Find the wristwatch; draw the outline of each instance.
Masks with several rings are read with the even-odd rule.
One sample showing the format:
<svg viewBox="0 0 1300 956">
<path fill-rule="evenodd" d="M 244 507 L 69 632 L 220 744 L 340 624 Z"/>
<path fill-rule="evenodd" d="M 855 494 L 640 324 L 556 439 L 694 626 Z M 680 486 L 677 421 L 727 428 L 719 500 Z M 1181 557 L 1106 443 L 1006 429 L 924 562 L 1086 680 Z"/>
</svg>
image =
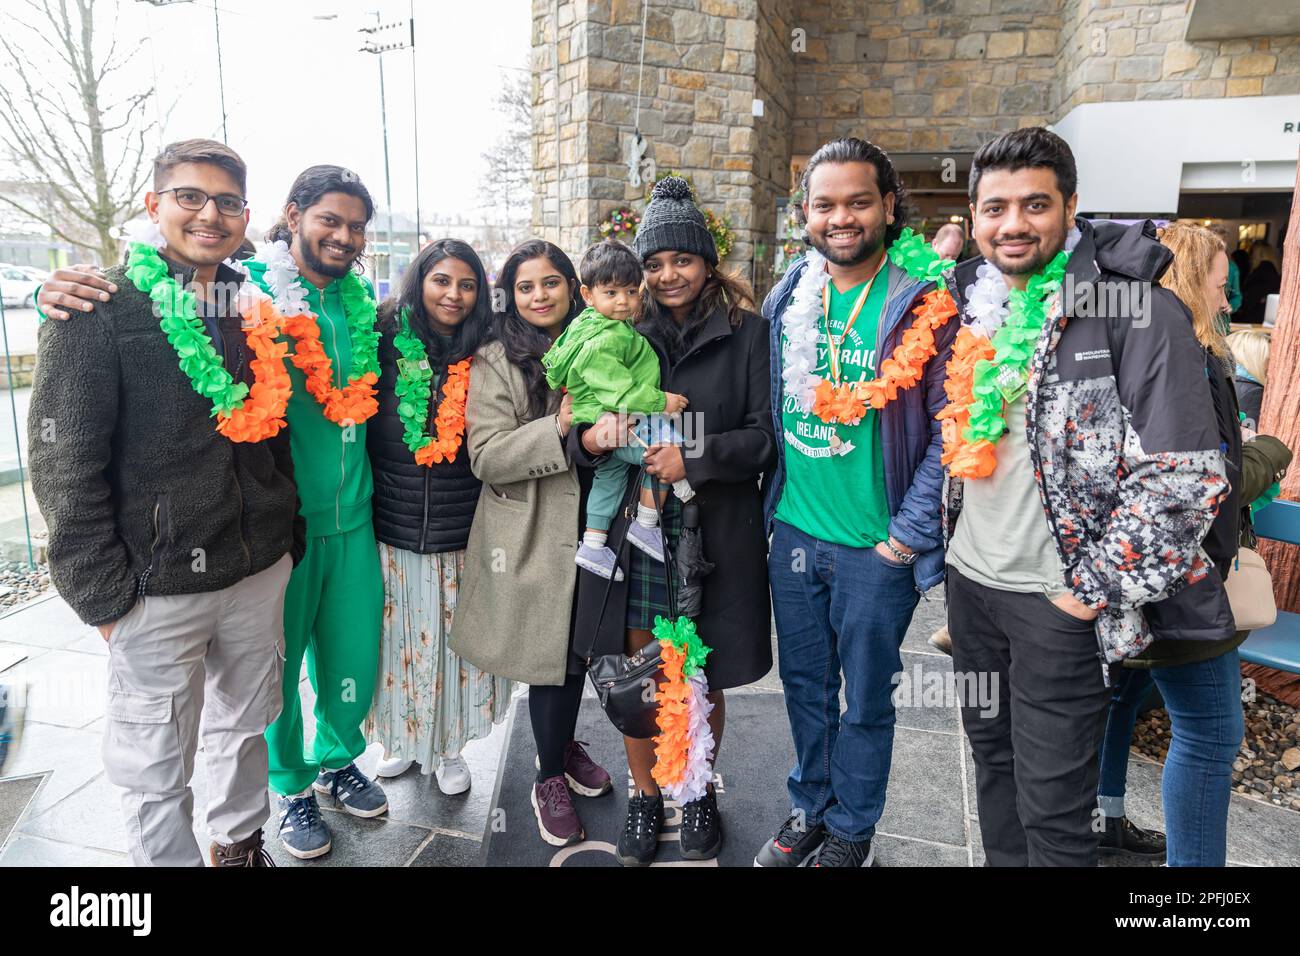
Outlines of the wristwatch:
<svg viewBox="0 0 1300 956">
<path fill-rule="evenodd" d="M 892 541 L 888 537 L 882 542 L 896 561 L 904 565 L 911 565 L 918 559 L 918 552 L 905 553 L 901 551 L 893 545 Z"/>
</svg>

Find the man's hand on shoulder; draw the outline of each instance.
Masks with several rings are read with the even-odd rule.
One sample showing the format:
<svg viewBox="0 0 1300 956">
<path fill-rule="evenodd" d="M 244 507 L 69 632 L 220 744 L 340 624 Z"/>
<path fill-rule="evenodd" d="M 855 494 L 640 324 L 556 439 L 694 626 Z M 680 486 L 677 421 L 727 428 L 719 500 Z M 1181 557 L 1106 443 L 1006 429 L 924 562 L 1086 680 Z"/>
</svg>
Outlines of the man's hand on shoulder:
<svg viewBox="0 0 1300 956">
<path fill-rule="evenodd" d="M 116 285 L 108 280 L 100 269 L 92 265 L 80 264 L 55 270 L 43 284 L 36 301 L 37 308 L 49 319 L 68 320 L 73 312 L 91 312 L 97 302 L 107 302 L 118 290 Z"/>
</svg>

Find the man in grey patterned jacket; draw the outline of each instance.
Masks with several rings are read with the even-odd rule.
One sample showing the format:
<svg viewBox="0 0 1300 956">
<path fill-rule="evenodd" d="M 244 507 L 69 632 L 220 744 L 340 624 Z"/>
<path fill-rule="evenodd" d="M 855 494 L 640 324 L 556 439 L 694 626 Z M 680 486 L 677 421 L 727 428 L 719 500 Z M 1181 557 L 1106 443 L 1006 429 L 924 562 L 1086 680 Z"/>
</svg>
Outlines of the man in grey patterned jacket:
<svg viewBox="0 0 1300 956">
<path fill-rule="evenodd" d="M 964 686 L 995 688 L 995 701 L 963 701 L 963 721 L 975 755 L 979 817 L 986 857 L 991 865 L 1096 865 L 1098 842 L 1092 824 L 1098 775 L 1097 751 L 1108 710 L 1108 666 L 1147 647 L 1153 628 L 1164 638 L 1219 639 L 1234 629 L 1222 583 L 1201 545 L 1228 484 L 1203 359 L 1183 303 L 1156 283 L 1173 258 L 1147 222 L 1126 226 L 1075 220 L 1077 171 L 1067 143 L 1043 128 L 1006 133 L 977 151 L 969 178 L 974 237 L 982 255 L 959 265 L 948 279 L 968 333 L 992 333 L 993 362 L 1005 429 L 984 452 L 996 462 L 974 467 L 970 444 L 959 450 L 958 420 L 946 424 L 950 474 L 945 513 L 948 612 L 955 671 L 976 677 Z M 1020 365 L 1008 358 L 1015 328 L 1032 352 Z M 1061 283 L 1043 279 L 1063 249 L 1068 255 Z M 1019 321 L 1033 312 L 1042 323 Z"/>
</svg>

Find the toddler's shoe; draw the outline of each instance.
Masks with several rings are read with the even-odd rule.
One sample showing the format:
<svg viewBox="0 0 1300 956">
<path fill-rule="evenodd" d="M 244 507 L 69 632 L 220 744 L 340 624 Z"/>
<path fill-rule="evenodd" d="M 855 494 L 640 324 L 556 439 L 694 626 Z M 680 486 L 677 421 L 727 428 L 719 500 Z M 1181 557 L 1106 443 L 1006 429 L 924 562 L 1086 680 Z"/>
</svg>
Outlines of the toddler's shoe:
<svg viewBox="0 0 1300 956">
<path fill-rule="evenodd" d="M 664 548 L 662 532 L 658 526 L 648 528 L 633 519 L 628 526 L 628 539 L 631 544 L 658 562 L 664 562 Z"/>
<path fill-rule="evenodd" d="M 580 567 L 605 579 L 609 579 L 613 573 L 615 581 L 622 581 L 624 577 L 623 572 L 617 566 L 616 554 L 609 547 L 595 548 L 581 542 L 578 548 L 575 558 L 575 563 Z"/>
</svg>

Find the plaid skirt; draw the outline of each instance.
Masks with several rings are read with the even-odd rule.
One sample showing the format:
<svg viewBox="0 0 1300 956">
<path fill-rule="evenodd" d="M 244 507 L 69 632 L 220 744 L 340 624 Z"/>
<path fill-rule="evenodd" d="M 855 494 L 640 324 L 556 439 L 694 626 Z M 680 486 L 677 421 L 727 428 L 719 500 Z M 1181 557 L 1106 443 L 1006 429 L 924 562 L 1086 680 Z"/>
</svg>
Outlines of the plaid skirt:
<svg viewBox="0 0 1300 956">
<path fill-rule="evenodd" d="M 664 567 L 637 548 L 629 546 L 629 564 L 626 627 L 630 629 L 653 630 L 655 616 L 669 616 Z M 662 510 L 662 529 L 670 550 L 675 550 L 681 531 L 681 502 L 670 492 L 666 497 Z M 675 571 L 670 558 L 668 571 L 677 587 Z"/>
</svg>

